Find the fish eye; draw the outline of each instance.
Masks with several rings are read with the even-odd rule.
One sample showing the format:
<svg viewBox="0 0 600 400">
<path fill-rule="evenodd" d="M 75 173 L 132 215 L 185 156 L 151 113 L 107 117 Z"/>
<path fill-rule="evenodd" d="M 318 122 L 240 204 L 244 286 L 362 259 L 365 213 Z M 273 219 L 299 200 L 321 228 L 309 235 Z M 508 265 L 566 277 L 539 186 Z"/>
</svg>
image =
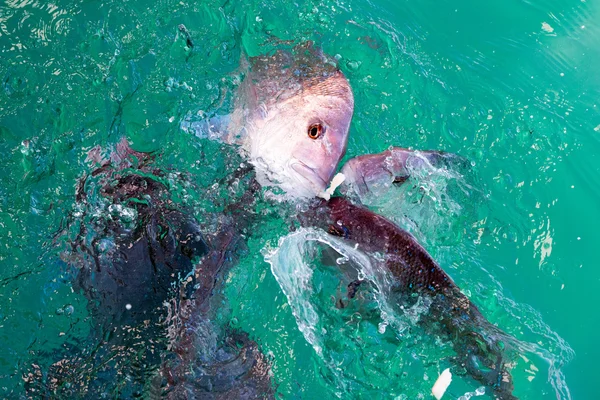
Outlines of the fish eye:
<svg viewBox="0 0 600 400">
<path fill-rule="evenodd" d="M 316 123 L 309 126 L 307 133 L 308 133 L 309 138 L 315 140 L 320 137 L 323 133 L 324 132 L 324 128 L 320 123 Z"/>
</svg>

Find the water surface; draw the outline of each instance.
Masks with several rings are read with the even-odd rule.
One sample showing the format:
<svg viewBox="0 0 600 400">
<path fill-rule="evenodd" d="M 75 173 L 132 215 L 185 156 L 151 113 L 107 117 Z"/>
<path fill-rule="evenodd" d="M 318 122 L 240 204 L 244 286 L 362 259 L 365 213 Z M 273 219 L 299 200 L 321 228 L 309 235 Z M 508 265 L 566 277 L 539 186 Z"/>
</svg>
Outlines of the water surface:
<svg viewBox="0 0 600 400">
<path fill-rule="evenodd" d="M 232 170 L 226 150 L 182 132 L 178 123 L 190 114 L 217 112 L 226 106 L 228 93 L 238 80 L 241 55 L 265 54 L 280 46 L 312 40 L 336 59 L 353 86 L 356 104 L 347 157 L 383 150 L 392 145 L 457 153 L 470 160 L 473 173 L 462 182 L 472 187 L 471 195 L 442 188 L 447 200 L 405 188 L 399 202 L 382 202 L 379 209 L 415 234 L 489 319 L 522 341 L 539 345 L 544 355 L 521 360 L 515 375 L 515 394 L 523 399 L 596 397 L 596 361 L 600 353 L 594 342 L 600 319 L 594 307 L 600 300 L 600 274 L 595 267 L 596 226 L 600 218 L 600 115 L 598 105 L 600 78 L 596 71 L 600 58 L 600 4 L 590 1 L 569 0 L 533 1 L 346 1 L 287 3 L 268 1 L 233 2 L 127 1 L 46 2 L 10 0 L 0 4 L 0 247 L 0 396 L 14 398 L 23 393 L 22 373 L 43 354 L 50 354 L 69 341 L 85 340 L 90 329 L 85 297 L 74 292 L 61 255 L 64 237 L 56 234 L 74 207 L 77 180 L 91 169 L 86 152 L 98 145 L 107 150 L 125 136 L 138 151 L 158 151 L 157 166 L 186 173 L 197 186 L 189 191 L 173 180 L 173 192 L 201 217 L 204 210 L 218 211 L 226 201 L 229 191 L 213 189 L 214 181 Z M 228 276 L 226 316 L 250 334 L 273 361 L 274 379 L 283 398 L 331 398 L 342 392 L 360 366 L 366 366 L 352 393 L 387 391 L 406 398 L 426 397 L 446 354 L 430 344 L 394 352 L 397 338 L 379 338 L 368 322 L 358 323 L 352 341 L 347 330 L 336 341 L 358 351 L 357 339 L 376 360 L 348 360 L 347 374 L 338 374 L 303 336 L 287 299 L 264 257 L 289 230 L 276 205 L 266 201 L 263 227 L 248 239 L 249 253 Z M 478 388 L 468 380 L 450 389 L 450 397 L 459 397 Z M 351 317 L 334 313 L 328 316 L 335 329 L 342 329 Z M 438 188 L 436 181 L 423 176 L 412 187 Z M 408 368 L 407 358 L 427 360 L 425 370 Z M 549 379 L 549 359 L 566 380 Z M 190 50 L 178 26 L 186 25 L 194 45 Z M 362 387 L 362 380 L 373 382 L 373 387 Z M 322 280 L 332 286 L 334 276 Z"/>
</svg>

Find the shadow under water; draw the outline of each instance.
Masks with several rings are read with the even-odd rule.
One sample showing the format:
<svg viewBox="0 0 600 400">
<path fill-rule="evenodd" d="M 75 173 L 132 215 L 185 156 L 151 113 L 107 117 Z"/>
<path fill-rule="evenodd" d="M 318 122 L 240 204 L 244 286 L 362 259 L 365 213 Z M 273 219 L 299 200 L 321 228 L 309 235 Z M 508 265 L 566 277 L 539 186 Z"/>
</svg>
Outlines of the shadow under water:
<svg viewBox="0 0 600 400">
<path fill-rule="evenodd" d="M 257 345 L 246 333 L 214 321 L 214 315 L 223 302 L 218 293 L 223 277 L 245 247 L 243 242 L 235 239 L 235 227 L 225 215 L 214 216 L 215 232 L 207 232 L 182 205 L 173 204 L 164 172 L 152 166 L 152 155 L 132 151 L 124 140 L 116 146 L 109 160 L 96 159 L 102 165 L 80 180 L 77 192 L 77 203 L 67 226 L 59 235 L 69 236 L 70 248 L 63 255 L 70 268 L 74 289 L 87 299 L 92 333 L 85 339 L 72 338 L 60 349 L 44 349 L 23 377 L 28 397 L 57 398 L 183 398 L 198 397 L 216 399 L 270 397 L 272 392 L 269 365 Z M 91 151 L 90 158 L 99 154 Z"/>
</svg>

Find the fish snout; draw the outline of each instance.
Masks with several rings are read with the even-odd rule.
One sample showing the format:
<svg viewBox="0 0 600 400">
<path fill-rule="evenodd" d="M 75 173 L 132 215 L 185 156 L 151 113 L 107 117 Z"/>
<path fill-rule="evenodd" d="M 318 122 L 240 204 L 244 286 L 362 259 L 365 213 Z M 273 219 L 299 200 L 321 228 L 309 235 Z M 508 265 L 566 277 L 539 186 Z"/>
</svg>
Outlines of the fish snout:
<svg viewBox="0 0 600 400">
<path fill-rule="evenodd" d="M 302 178 L 301 181 L 305 183 L 304 186 L 308 186 L 315 195 L 323 191 L 327 188 L 328 184 L 329 177 L 326 178 L 321 175 L 319 169 L 311 167 L 307 165 L 303 162 L 299 160 L 295 159 L 290 164 L 291 169 L 298 175 Z"/>
</svg>

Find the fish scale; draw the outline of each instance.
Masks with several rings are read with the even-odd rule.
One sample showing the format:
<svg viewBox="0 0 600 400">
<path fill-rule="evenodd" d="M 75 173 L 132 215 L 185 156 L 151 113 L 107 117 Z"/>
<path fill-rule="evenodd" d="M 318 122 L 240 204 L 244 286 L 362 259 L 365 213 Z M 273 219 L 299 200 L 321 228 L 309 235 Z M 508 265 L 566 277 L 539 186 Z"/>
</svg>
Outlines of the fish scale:
<svg viewBox="0 0 600 400">
<path fill-rule="evenodd" d="M 328 229 L 329 233 L 355 242 L 359 248 L 368 253 L 379 253 L 383 255 L 386 266 L 396 280 L 394 291 L 401 295 L 400 300 L 408 300 L 410 294 L 416 294 L 430 298 L 431 302 L 428 313 L 422 316 L 420 323 L 433 332 L 450 336 L 460 364 L 464 367 L 472 378 L 491 388 L 498 399 L 508 400 L 517 399 L 512 395 L 513 387 L 512 378 L 506 366 L 508 362 L 504 349 L 514 340 L 488 321 L 479 310 L 460 290 L 450 277 L 432 258 L 413 236 L 385 218 L 365 208 L 352 204 L 347 198 L 335 197 L 326 202 L 320 200 L 316 208 L 301 217 L 302 224 L 313 224 Z"/>
</svg>

